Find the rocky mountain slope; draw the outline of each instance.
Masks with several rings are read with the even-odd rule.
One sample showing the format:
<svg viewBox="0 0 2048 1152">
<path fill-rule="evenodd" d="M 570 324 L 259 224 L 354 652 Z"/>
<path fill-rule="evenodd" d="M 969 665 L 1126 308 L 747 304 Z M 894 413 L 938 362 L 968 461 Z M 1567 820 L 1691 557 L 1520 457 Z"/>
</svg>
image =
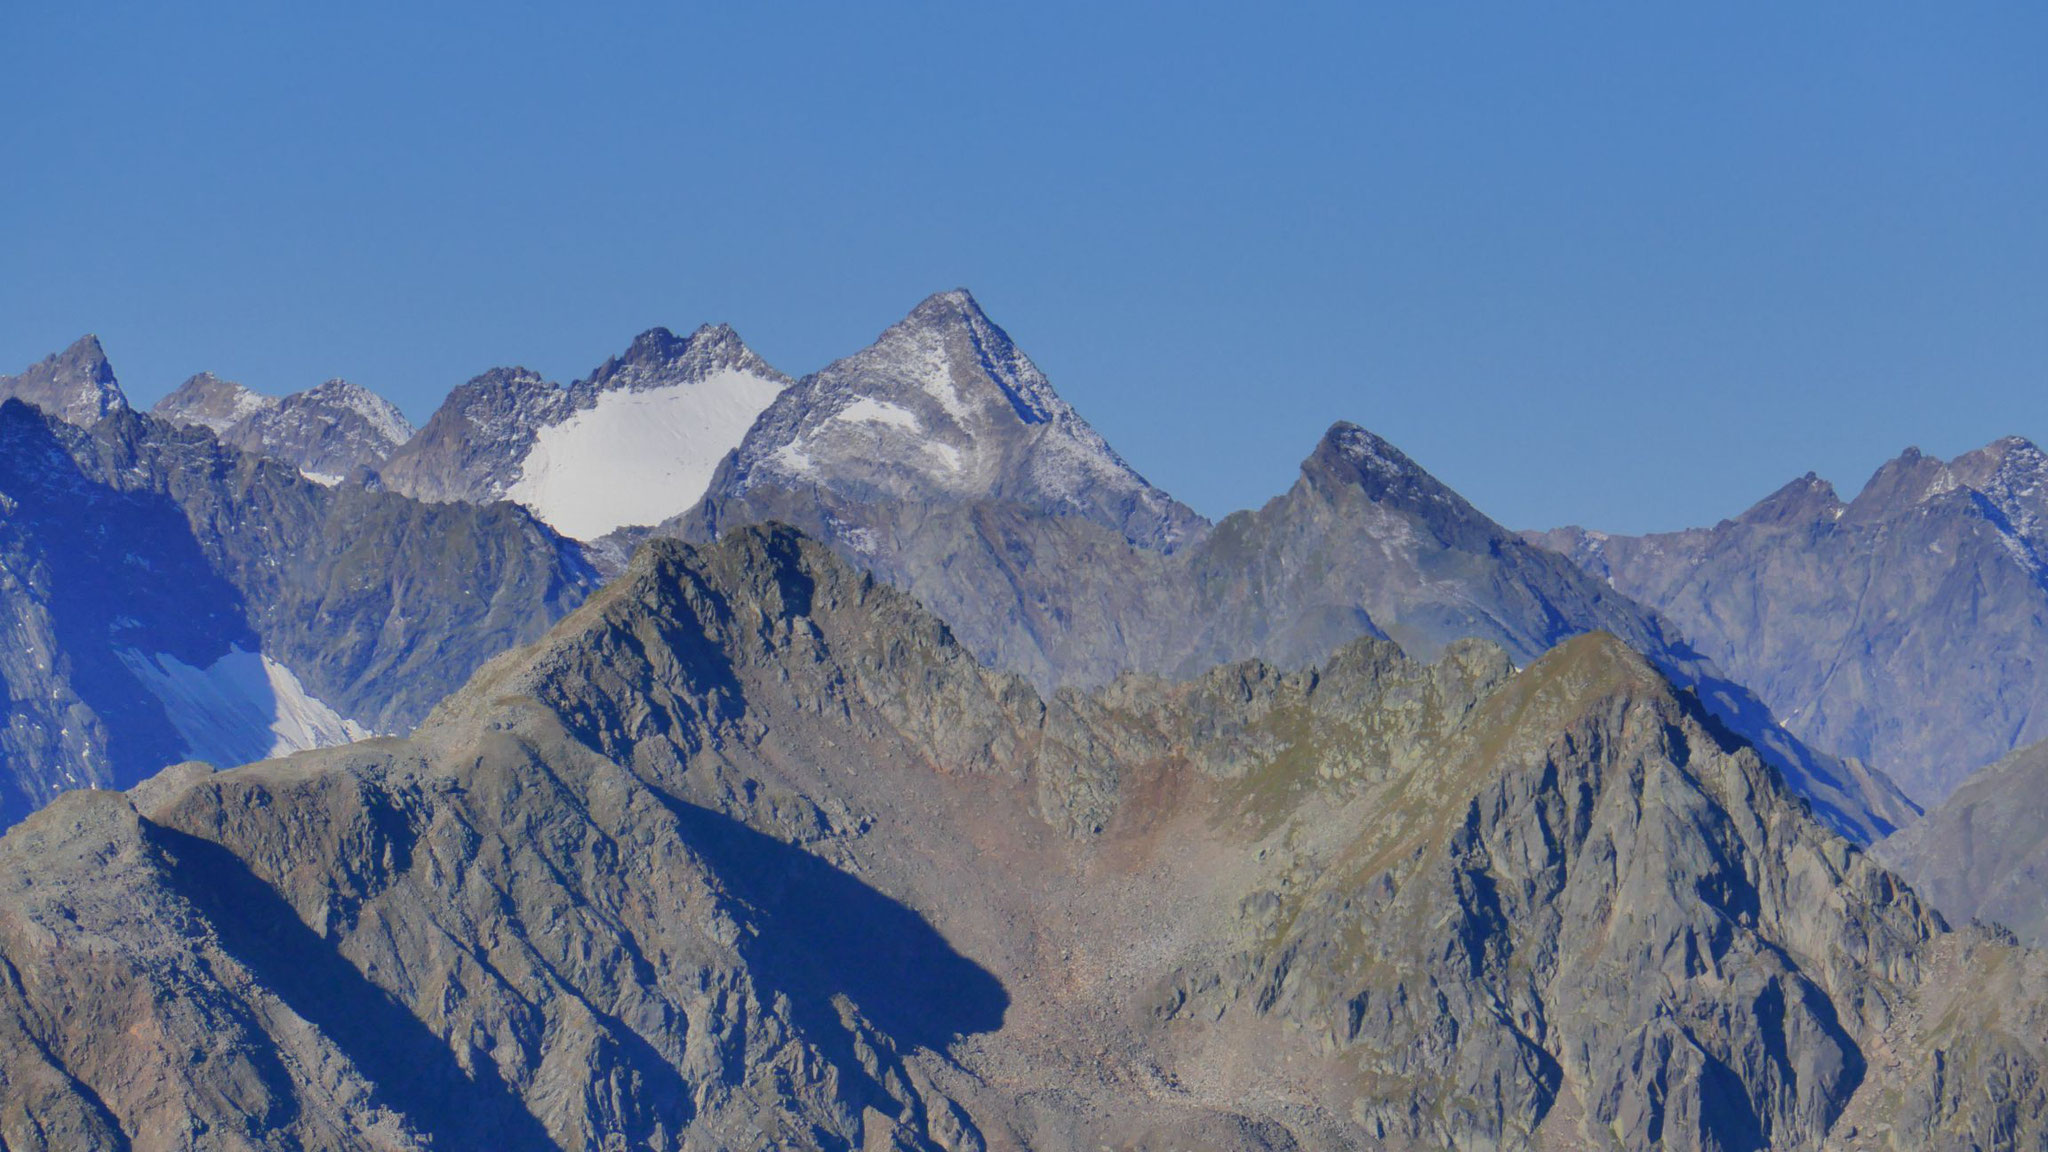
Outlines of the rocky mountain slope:
<svg viewBox="0 0 2048 1152">
<path fill-rule="evenodd" d="M 363 469 L 375 470 L 393 451 L 412 437 L 415 431 L 395 405 L 363 388 L 339 379 L 281 398 L 268 397 L 205 372 L 191 378 L 151 408 L 151 414 L 175 424 L 207 426 L 223 444 L 290 464 L 308 478 L 330 485 Z"/>
<path fill-rule="evenodd" d="M 1974 773 L 1926 816 L 1880 844 L 1875 850 L 1953 920 L 1979 918 L 2004 925 L 2033 946 L 2048 946 L 2048 743 L 2025 747 Z"/>
<path fill-rule="evenodd" d="M 418 434 L 390 457 L 379 470 L 390 489 L 428 501 L 518 501 L 555 529 L 575 538 L 591 540 L 627 526 L 659 524 L 697 504 L 720 460 L 741 441 L 758 416 L 790 382 L 751 351 L 728 326 L 707 326 L 682 339 L 659 327 L 637 337 L 627 351 L 563 389 L 523 369 L 493 369 L 455 390 Z"/>
<path fill-rule="evenodd" d="M 2030 443 L 2013 437 L 1946 462 L 1911 450 L 1883 466 L 1852 501 L 1844 503 L 1829 484 L 1810 475 L 1795 481 L 1740 516 L 1710 528 L 1633 538 L 1568 528 L 1532 538 L 1567 555 L 1618 590 L 1660 611 L 1734 678 L 1750 686 L 1806 741 L 1881 768 L 1923 805 L 1941 801 L 1973 771 L 2018 747 L 2048 738 L 2048 457 Z"/>
<path fill-rule="evenodd" d="M 1616 639 L 1582 635 L 1517 671 L 1497 646 L 1461 641 L 1428 665 L 1367 637 L 1307 673 L 1239 663 L 1178 685 L 1140 678 L 1041 699 L 1023 679 L 985 668 L 915 603 L 784 529 L 736 531 L 709 549 L 661 541 L 535 647 L 495 660 L 414 734 L 224 772 L 180 768 L 131 793 L 69 794 L 0 841 L 0 1138 L 11 1148 L 946 1148 L 2019 1148 L 2043 1144 L 2044 957 L 1974 930 L 1950 932 L 1891 875 L 1821 826 L 1762 761 Z"/>
<path fill-rule="evenodd" d="M 408 727 L 491 655 L 538 635 L 596 586 L 595 574 L 576 548 L 513 507 L 432 506 L 356 485 L 322 486 L 281 463 L 225 447 L 205 428 L 178 428 L 118 404 L 90 429 L 74 427 L 16 400 L 0 406 L 0 629 L 5 635 L 0 661 L 0 827 L 12 823 L 65 787 L 124 787 L 168 764 L 192 756 L 226 764 Z"/>
</svg>

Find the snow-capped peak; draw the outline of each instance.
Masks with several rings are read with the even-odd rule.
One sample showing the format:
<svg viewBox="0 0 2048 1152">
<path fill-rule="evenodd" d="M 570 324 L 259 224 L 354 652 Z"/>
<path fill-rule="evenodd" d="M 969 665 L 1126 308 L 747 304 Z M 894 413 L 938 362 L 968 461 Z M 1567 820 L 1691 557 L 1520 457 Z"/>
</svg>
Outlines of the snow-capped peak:
<svg viewBox="0 0 2048 1152">
<path fill-rule="evenodd" d="M 701 499 L 719 462 L 739 443 L 760 414 L 790 383 L 744 344 L 728 325 L 705 325 L 683 339 L 660 327 L 640 334 L 622 355 L 612 357 L 564 392 L 565 413 L 534 426 L 504 496 L 524 504 L 559 532 L 580 539 L 593 539 L 625 526 L 658 524 L 689 509 Z"/>
<path fill-rule="evenodd" d="M 827 488 L 864 500 L 947 501 L 999 498 L 1108 523 L 1139 542 L 1171 546 L 1200 530 L 1201 520 L 1145 481 L 1057 394 L 1043 374 L 963 288 L 931 295 L 869 346 L 800 382 L 767 412 L 742 446 L 733 496 L 759 486 Z"/>
</svg>

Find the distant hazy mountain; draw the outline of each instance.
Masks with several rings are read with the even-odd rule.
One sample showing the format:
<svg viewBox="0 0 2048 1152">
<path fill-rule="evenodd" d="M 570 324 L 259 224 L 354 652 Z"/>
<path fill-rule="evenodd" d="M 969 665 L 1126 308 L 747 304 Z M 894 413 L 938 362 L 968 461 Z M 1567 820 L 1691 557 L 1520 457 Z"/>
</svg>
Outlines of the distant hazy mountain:
<svg viewBox="0 0 2048 1152">
<path fill-rule="evenodd" d="M 179 769 L 128 794 L 69 794 L 0 841 L 0 1139 L 13 1148 L 190 1147 L 197 1131 L 249 1149 L 770 1148 L 1095 1152 L 1102 1147 L 1313 1151 L 1364 1148 L 2035 1148 L 2045 1140 L 2048 956 L 1945 925 L 1890 874 L 1821 826 L 1754 754 L 1613 637 L 1580 636 L 1516 671 L 1497 646 L 1462 641 L 1429 665 L 1365 638 L 1309 673 L 1233 664 L 1177 686 L 1142 678 L 1044 700 L 1019 678 L 983 667 L 922 607 L 785 529 L 735 531 L 709 549 L 661 541 L 537 645 L 493 662 L 409 739 L 368 742 L 218 774 Z"/>
<path fill-rule="evenodd" d="M 485 502 L 506 498 L 525 505 L 556 530 L 578 539 L 595 539 L 622 527 L 655 525 L 690 509 L 703 494 L 714 469 L 789 382 L 752 352 L 728 326 L 705 326 L 682 340 L 660 328 L 641 334 L 623 355 L 608 360 L 589 376 L 562 389 L 523 369 L 495 369 L 454 390 L 421 431 L 382 465 L 382 479 L 392 490 L 425 500 Z"/>
<path fill-rule="evenodd" d="M 80 429 L 15 400 L 0 406 L 0 695 L 7 709 L 0 735 L 0 827 L 17 820 L 64 787 L 122 787 L 186 756 L 227 764 L 410 726 L 490 655 L 537 635 L 595 586 L 594 574 L 575 547 L 513 507 L 432 506 L 350 484 L 331 487 L 305 480 L 294 467 L 222 445 L 207 428 L 181 428 L 132 411 L 102 359 L 90 374 L 116 398 L 98 423 Z"/>
<path fill-rule="evenodd" d="M 2048 458 L 2026 440 L 2011 437 L 1947 462 L 1910 450 L 1881 468 L 1850 503 L 1813 475 L 1796 480 L 1740 516 L 1710 528 L 1634 538 L 1569 528 L 1534 536 L 1621 591 L 1665 613 L 1706 654 L 1761 696 L 1792 730 L 1814 745 L 1876 765 L 1925 805 L 1941 801 L 1978 767 L 2048 735 Z"/>
<path fill-rule="evenodd" d="M 224 444 L 291 464 L 308 478 L 331 485 L 361 469 L 376 469 L 392 451 L 412 437 L 415 431 L 393 404 L 361 387 L 339 379 L 281 398 L 268 397 L 206 373 L 194 376 L 151 408 L 152 415 L 178 424 L 208 427 Z"/>
<path fill-rule="evenodd" d="M 2025 747 L 1974 773 L 1922 819 L 1882 843 L 1875 851 L 1912 882 L 1917 890 L 1955 921 L 1979 918 L 2008 926 L 2027 944 L 2048 947 L 2048 742 Z"/>
</svg>

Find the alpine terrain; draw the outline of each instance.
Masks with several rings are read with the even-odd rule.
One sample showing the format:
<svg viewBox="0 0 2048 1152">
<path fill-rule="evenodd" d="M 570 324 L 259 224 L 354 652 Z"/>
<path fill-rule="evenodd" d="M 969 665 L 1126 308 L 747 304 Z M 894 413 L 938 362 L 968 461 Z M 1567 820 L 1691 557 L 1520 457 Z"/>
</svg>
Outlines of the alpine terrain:
<svg viewBox="0 0 2048 1152">
<path fill-rule="evenodd" d="M 0 405 L 0 626 L 0 695 L 7 707 L 0 739 L 0 828 L 67 787 L 125 787 L 187 757 L 228 765 L 410 726 L 489 657 L 538 635 L 596 586 L 595 572 L 580 551 L 516 508 L 424 504 L 365 487 L 308 480 L 297 466 L 223 445 L 206 426 L 180 427 L 134 411 L 126 402 L 96 343 L 86 342 L 22 375 L 49 413 L 14 399 Z M 88 428 L 55 416 L 104 409 Z M 309 428 L 326 419 L 302 406 Z"/>
<path fill-rule="evenodd" d="M 517 501 L 563 535 L 589 541 L 624 527 L 655 525 L 696 505 L 720 460 L 736 445 L 789 381 L 753 353 L 728 326 L 707 326 L 682 339 L 659 327 L 644 333 L 623 353 L 564 389 L 522 369 L 493 369 L 455 390 L 414 438 L 390 456 L 379 471 L 391 490 L 431 501 Z"/>
<path fill-rule="evenodd" d="M 184 765 L 131 792 L 69 793 L 0 840 L 0 1137 L 12 1148 L 724 1148 L 1083 1149 L 2040 1147 L 2048 959 L 1987 931 L 1949 928 L 1891 874 L 1815 820 L 1772 769 L 1627 645 L 1600 633 L 1573 638 L 1520 669 L 1487 641 L 1455 642 L 1431 665 L 1365 637 L 1307 672 L 1236 663 L 1178 685 L 1142 677 L 1044 699 L 1018 676 L 985 668 L 916 603 L 785 528 L 739 529 L 708 549 L 661 540 L 538 644 L 492 662 L 413 733 L 216 773 Z"/>
<path fill-rule="evenodd" d="M 309 479 L 331 485 L 361 469 L 375 470 L 391 452 L 411 438 L 414 430 L 394 404 L 340 378 L 280 399 L 265 396 L 207 373 L 194 376 L 151 408 L 152 414 L 171 423 L 209 427 L 223 444 L 291 464 Z"/>
</svg>

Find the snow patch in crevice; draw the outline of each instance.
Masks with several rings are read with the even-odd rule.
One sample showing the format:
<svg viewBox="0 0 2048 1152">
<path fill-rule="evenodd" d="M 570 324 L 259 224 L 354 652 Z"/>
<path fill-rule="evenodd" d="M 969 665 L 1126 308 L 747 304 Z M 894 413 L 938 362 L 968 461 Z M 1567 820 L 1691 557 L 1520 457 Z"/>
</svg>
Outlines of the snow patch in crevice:
<svg viewBox="0 0 2048 1152">
<path fill-rule="evenodd" d="M 344 478 L 339 475 L 317 472 L 304 469 L 299 469 L 300 475 L 305 479 L 325 487 L 333 487 L 339 485 Z"/>
<path fill-rule="evenodd" d="M 726 369 L 699 381 L 643 391 L 611 391 L 557 424 L 540 429 L 520 465 L 519 479 L 505 491 L 508 498 L 525 505 L 557 531 L 576 539 L 592 540 L 624 526 L 656 525 L 689 509 L 702 498 L 721 459 L 740 443 L 756 419 L 784 388 L 780 382 L 742 370 Z"/>
<path fill-rule="evenodd" d="M 119 652 L 121 660 L 163 705 L 169 719 L 186 743 L 186 756 L 224 768 L 307 749 L 347 743 L 374 735 L 372 731 L 339 715 L 334 709 L 307 692 L 294 673 L 271 658 L 236 647 L 204 669 L 189 665 L 164 652 L 151 655 L 130 649 Z"/>
</svg>

